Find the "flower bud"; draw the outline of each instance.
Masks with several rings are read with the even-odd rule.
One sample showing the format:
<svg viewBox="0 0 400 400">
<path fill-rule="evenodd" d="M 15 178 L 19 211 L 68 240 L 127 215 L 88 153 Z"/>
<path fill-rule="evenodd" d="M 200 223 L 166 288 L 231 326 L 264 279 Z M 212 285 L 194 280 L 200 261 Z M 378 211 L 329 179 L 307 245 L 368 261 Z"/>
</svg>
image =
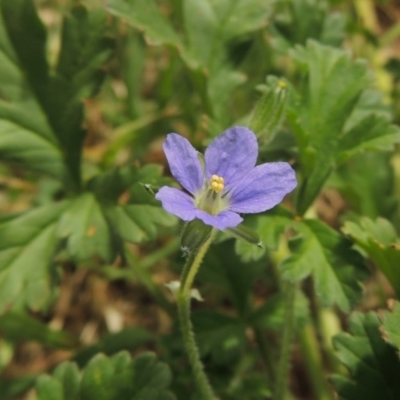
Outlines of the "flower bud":
<svg viewBox="0 0 400 400">
<path fill-rule="evenodd" d="M 182 232 L 181 237 L 181 247 L 185 254 L 189 254 L 194 252 L 198 250 L 203 243 L 207 240 L 211 233 L 212 227 L 203 223 L 200 219 L 194 219 L 186 224 Z"/>
<path fill-rule="evenodd" d="M 286 82 L 273 76 L 268 76 L 266 80 L 267 84 L 258 87 L 263 93 L 254 110 L 250 123 L 250 129 L 261 139 L 265 141 L 271 141 L 280 125 L 284 116 L 288 99 L 287 92 L 287 86 Z"/>
</svg>

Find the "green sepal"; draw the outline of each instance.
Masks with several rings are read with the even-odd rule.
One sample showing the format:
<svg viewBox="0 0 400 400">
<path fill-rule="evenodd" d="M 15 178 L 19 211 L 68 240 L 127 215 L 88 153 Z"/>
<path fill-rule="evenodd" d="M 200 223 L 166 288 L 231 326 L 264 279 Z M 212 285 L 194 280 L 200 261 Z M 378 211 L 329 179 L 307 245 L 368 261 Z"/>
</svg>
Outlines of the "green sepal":
<svg viewBox="0 0 400 400">
<path fill-rule="evenodd" d="M 146 191 L 148 193 L 153 196 L 155 196 L 160 189 L 160 187 L 158 186 L 153 185 L 139 182 L 139 183 Z"/>
<path fill-rule="evenodd" d="M 288 97 L 287 95 L 288 91 L 286 82 L 283 80 L 273 76 L 268 76 L 266 80 L 268 84 L 259 86 L 263 93 L 254 110 L 250 123 L 250 129 L 255 132 L 260 139 L 267 141 L 272 140 L 283 118 L 286 108 Z"/>
<path fill-rule="evenodd" d="M 195 219 L 187 223 L 184 227 L 181 236 L 181 247 L 183 252 L 187 254 L 193 253 L 198 250 L 203 243 L 208 239 L 212 231 L 212 227 L 203 223 L 200 219 Z"/>
<path fill-rule="evenodd" d="M 257 232 L 247 226 L 246 226 L 242 224 L 235 227 L 226 229 L 225 232 L 237 239 L 241 240 L 247 243 L 258 246 L 258 247 L 262 248 L 264 247 L 260 237 Z"/>
</svg>

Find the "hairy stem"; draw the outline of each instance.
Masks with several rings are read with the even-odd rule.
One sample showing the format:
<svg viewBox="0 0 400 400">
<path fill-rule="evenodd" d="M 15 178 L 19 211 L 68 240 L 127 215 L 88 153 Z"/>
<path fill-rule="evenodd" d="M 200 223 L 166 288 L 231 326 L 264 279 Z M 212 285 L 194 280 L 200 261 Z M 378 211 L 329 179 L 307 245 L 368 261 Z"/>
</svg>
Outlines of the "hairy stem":
<svg viewBox="0 0 400 400">
<path fill-rule="evenodd" d="M 321 336 L 322 347 L 326 355 L 330 371 L 334 373 L 346 374 L 346 369 L 339 361 L 335 354 L 335 352 L 332 341 L 333 337 L 339 333 L 342 332 L 340 320 L 338 316 L 334 310 L 326 308 L 323 308 L 318 304 L 317 326 Z"/>
<path fill-rule="evenodd" d="M 296 287 L 296 283 L 288 283 L 286 291 L 286 296 L 285 315 L 281 348 L 281 352 L 278 366 L 276 382 L 273 399 L 276 400 L 284 400 L 287 386 L 287 379 L 290 363 L 290 349 L 292 341 L 294 322 L 294 307 Z"/>
<path fill-rule="evenodd" d="M 208 238 L 200 248 L 195 255 L 189 257 L 182 273 L 181 282 L 181 286 L 177 298 L 179 316 L 184 343 L 185 347 L 192 369 L 197 386 L 202 396 L 203 400 L 217 400 L 206 375 L 204 369 L 195 340 L 192 324 L 190 318 L 190 298 L 192 284 L 204 257 L 217 231 L 213 230 Z"/>
<path fill-rule="evenodd" d="M 258 327 L 253 326 L 256 342 L 260 352 L 261 357 L 264 363 L 267 375 L 268 383 L 271 384 L 275 381 L 275 373 L 273 359 L 270 349 L 269 349 L 265 339 L 264 332 Z"/>
<path fill-rule="evenodd" d="M 314 393 L 318 400 L 334 400 L 333 394 L 330 390 L 324 373 L 319 346 L 314 327 L 311 321 L 304 327 L 300 330 L 299 335 L 301 350 L 306 362 L 305 362 L 307 370 Z"/>
</svg>

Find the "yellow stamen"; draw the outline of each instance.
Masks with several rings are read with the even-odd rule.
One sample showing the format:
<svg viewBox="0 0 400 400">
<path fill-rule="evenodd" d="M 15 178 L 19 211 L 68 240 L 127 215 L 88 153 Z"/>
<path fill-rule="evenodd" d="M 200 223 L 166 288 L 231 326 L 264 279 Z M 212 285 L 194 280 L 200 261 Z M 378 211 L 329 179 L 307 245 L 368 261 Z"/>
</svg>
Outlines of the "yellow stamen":
<svg viewBox="0 0 400 400">
<path fill-rule="evenodd" d="M 217 193 L 220 193 L 224 188 L 224 178 L 221 177 L 217 175 L 212 175 L 211 179 L 210 180 L 209 188 L 213 190 Z"/>
</svg>

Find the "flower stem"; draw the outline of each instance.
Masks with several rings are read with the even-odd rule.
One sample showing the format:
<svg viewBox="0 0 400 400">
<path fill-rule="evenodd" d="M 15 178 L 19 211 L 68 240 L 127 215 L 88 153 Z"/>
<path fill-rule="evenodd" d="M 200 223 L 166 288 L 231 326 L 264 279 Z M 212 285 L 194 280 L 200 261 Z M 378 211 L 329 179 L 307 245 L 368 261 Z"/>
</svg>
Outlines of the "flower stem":
<svg viewBox="0 0 400 400">
<path fill-rule="evenodd" d="M 322 308 L 318 303 L 317 305 L 317 318 L 317 322 L 321 338 L 322 346 L 327 358 L 328 363 L 330 371 L 334 373 L 346 374 L 346 370 L 344 366 L 340 363 L 338 359 L 335 355 L 335 351 L 333 345 L 332 340 L 335 335 L 342 332 L 340 320 L 338 316 L 334 310 L 326 308 Z"/>
<path fill-rule="evenodd" d="M 255 335 L 255 339 L 260 352 L 260 354 L 265 366 L 267 376 L 268 384 L 272 385 L 275 380 L 275 374 L 274 365 L 271 352 L 266 342 L 265 338 L 264 333 L 259 327 L 253 326 L 253 330 Z"/>
<path fill-rule="evenodd" d="M 294 310 L 296 287 L 296 283 L 288 283 L 286 291 L 286 296 L 285 315 L 281 348 L 281 352 L 278 366 L 276 382 L 273 399 L 276 400 L 285 400 L 285 393 L 287 385 L 287 379 L 290 363 L 290 349 L 292 340 L 294 323 Z"/>
<path fill-rule="evenodd" d="M 299 339 L 303 357 L 304 357 L 307 370 L 314 393 L 318 400 L 333 400 L 333 394 L 330 390 L 326 379 L 322 365 L 323 365 L 320 353 L 320 349 L 313 324 L 310 322 L 299 331 Z"/>
<path fill-rule="evenodd" d="M 204 257 L 217 231 L 213 229 L 209 237 L 195 254 L 189 257 L 182 273 L 180 289 L 178 293 L 177 300 L 180 323 L 185 347 L 192 369 L 197 386 L 202 396 L 203 400 L 216 400 L 216 397 L 204 371 L 204 367 L 201 361 L 198 349 L 195 340 L 192 324 L 190 318 L 190 295 L 192 284 Z"/>
</svg>

